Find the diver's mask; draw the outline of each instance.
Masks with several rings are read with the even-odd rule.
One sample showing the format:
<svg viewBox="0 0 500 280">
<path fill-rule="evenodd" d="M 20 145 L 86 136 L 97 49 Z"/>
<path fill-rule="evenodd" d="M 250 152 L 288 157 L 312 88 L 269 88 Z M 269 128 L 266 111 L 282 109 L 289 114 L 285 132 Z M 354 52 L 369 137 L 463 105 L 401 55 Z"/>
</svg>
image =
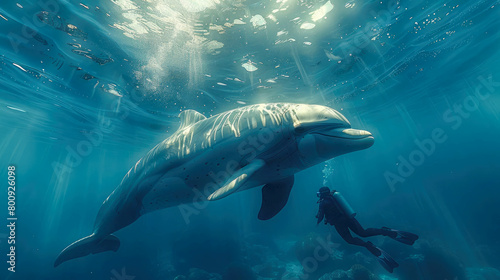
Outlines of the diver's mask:
<svg viewBox="0 0 500 280">
<path fill-rule="evenodd" d="M 317 193 L 317 197 L 320 198 L 327 195 L 328 195 L 332 193 L 336 191 L 329 191 L 331 190 L 327 187 L 322 187 L 322 189 L 321 187 Z"/>
</svg>

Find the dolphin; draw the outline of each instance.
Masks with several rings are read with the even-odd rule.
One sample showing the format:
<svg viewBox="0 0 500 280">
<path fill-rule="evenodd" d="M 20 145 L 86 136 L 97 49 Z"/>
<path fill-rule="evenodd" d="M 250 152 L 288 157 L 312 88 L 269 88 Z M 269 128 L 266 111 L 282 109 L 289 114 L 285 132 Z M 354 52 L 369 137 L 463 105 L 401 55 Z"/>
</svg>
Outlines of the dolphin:
<svg viewBox="0 0 500 280">
<path fill-rule="evenodd" d="M 375 139 L 368 131 L 352 129 L 348 120 L 339 112 L 331 108 L 319 105 L 284 103 L 272 103 L 247 106 L 218 114 L 208 118 L 193 110 L 186 110 L 180 113 L 180 125 L 179 129 L 152 149 L 132 167 L 124 177 L 118 187 L 104 201 L 98 213 L 92 234 L 74 242 L 65 248 L 58 256 L 54 263 L 55 267 L 68 260 L 107 251 L 117 251 L 121 242 L 112 233 L 131 224 L 144 214 L 161 209 L 200 201 L 214 201 L 243 190 L 262 186 L 262 204 L 257 217 L 262 220 L 268 220 L 277 214 L 286 204 L 295 179 L 293 174 L 340 155 L 367 148 L 373 145 Z"/>
</svg>

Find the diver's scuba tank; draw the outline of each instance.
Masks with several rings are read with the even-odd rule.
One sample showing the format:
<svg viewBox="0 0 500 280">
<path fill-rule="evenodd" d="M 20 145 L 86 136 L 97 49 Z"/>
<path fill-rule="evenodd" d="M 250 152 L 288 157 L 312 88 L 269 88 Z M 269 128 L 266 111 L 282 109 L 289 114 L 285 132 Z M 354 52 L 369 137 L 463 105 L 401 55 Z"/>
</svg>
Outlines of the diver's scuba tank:
<svg viewBox="0 0 500 280">
<path fill-rule="evenodd" d="M 335 202 L 336 202 L 340 209 L 344 214 L 350 218 L 352 218 L 356 216 L 356 213 L 343 196 L 337 191 L 332 192 L 332 194 L 333 197 Z"/>
</svg>

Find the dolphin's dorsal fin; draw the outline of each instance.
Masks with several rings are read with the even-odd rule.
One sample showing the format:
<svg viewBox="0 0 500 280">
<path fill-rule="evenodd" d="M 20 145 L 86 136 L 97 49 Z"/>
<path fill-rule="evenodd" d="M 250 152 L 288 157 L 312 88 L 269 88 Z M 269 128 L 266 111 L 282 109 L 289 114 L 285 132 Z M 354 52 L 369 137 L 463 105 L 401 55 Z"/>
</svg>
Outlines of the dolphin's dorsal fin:
<svg viewBox="0 0 500 280">
<path fill-rule="evenodd" d="M 182 111 L 178 116 L 180 119 L 180 125 L 179 130 L 191 125 L 199 121 L 206 119 L 206 117 L 202 114 L 194 110 L 189 109 L 189 110 Z"/>
<path fill-rule="evenodd" d="M 265 164 L 264 160 L 259 159 L 253 161 L 249 164 L 245 166 L 240 169 L 232 176 L 226 181 L 225 185 L 210 195 L 206 198 L 210 201 L 218 200 L 238 191 L 247 181 L 255 172 L 262 168 Z"/>
</svg>

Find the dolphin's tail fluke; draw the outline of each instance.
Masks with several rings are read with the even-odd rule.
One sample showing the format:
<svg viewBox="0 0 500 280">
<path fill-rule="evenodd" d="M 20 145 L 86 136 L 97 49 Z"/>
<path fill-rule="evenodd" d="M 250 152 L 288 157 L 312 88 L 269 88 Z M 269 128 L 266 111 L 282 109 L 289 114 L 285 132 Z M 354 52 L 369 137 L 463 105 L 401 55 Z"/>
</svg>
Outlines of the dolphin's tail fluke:
<svg viewBox="0 0 500 280">
<path fill-rule="evenodd" d="M 83 238 L 74 242 L 68 246 L 60 253 L 55 261 L 54 266 L 55 267 L 66 261 L 77 258 L 85 256 L 90 254 L 94 254 L 103 252 L 108 251 L 117 251 L 120 245 L 120 241 L 117 237 L 113 235 L 109 235 L 104 238 L 98 238 L 93 234 Z"/>
</svg>

